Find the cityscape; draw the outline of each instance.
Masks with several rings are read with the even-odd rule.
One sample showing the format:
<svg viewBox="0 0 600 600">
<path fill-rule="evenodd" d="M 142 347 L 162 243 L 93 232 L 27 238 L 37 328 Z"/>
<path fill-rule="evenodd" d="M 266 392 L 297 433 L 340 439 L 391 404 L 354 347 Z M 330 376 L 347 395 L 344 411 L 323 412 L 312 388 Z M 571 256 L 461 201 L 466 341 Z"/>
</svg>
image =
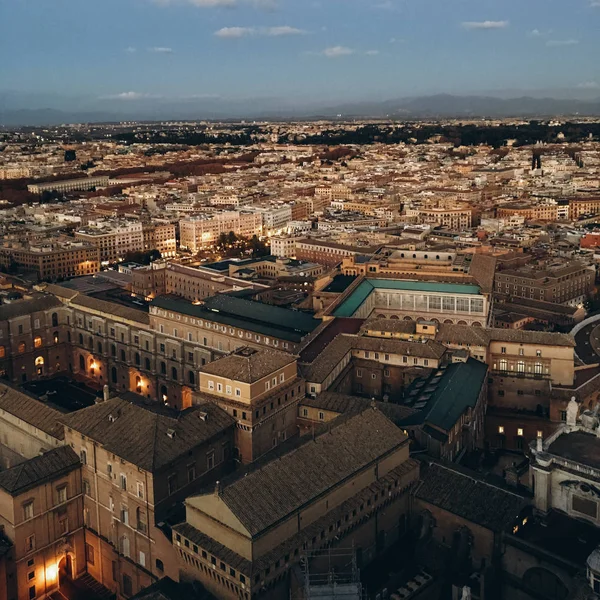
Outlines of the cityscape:
<svg viewBox="0 0 600 600">
<path fill-rule="evenodd" d="M 600 87 L 597 1 L 474 2 L 405 1 L 170 0 L 106 0 L 106 5 L 0 1 L 0 16 L 8 24 L 0 48 L 7 60 L 0 87 L 0 600 L 591 600 L 600 598 Z"/>
</svg>

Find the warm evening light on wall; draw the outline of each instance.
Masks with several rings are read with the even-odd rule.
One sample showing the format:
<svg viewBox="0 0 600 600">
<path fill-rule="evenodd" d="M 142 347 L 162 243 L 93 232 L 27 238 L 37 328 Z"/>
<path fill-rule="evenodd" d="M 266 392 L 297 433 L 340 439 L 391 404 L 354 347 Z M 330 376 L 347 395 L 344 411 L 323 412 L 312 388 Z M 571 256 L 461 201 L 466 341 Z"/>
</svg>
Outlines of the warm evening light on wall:
<svg viewBox="0 0 600 600">
<path fill-rule="evenodd" d="M 56 564 L 52 564 L 52 565 L 47 566 L 45 571 L 46 579 L 52 581 L 56 579 L 58 574 L 58 568 Z"/>
</svg>

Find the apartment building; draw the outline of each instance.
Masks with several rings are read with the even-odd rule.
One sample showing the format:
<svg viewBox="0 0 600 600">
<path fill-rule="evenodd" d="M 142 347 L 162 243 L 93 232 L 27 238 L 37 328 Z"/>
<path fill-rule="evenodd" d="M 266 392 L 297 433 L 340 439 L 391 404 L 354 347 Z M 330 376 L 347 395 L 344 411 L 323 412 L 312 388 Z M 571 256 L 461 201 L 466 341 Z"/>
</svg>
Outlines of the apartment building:
<svg viewBox="0 0 600 600">
<path fill-rule="evenodd" d="M 246 346 L 203 367 L 200 376 L 200 390 L 194 401 L 209 401 L 216 404 L 235 419 L 237 424 L 236 432 L 235 457 L 245 463 L 251 462 L 298 433 L 296 419 L 298 402 L 304 397 L 304 381 L 299 377 L 296 359 L 293 355 L 273 350 L 251 348 Z"/>
<path fill-rule="evenodd" d="M 0 266 L 7 270 L 14 266 L 20 269 L 36 273 L 40 281 L 53 280 L 95 274 L 100 270 L 100 251 L 95 245 L 85 242 L 71 243 L 67 242 L 61 243 L 46 242 L 44 243 L 19 245 L 15 244 L 8 246 L 0 247 Z"/>
<path fill-rule="evenodd" d="M 579 219 L 582 215 L 596 215 L 600 213 L 600 198 L 596 197 L 584 197 L 580 198 L 569 198 L 569 218 L 574 221 Z"/>
<path fill-rule="evenodd" d="M 86 548 L 83 523 L 83 489 L 79 456 L 68 446 L 61 446 L 0 472 L 0 529 L 11 544 L 12 550 L 8 561 L 5 597 L 17 600 L 32 600 L 45 597 L 58 589 L 65 578 L 76 578 L 86 572 Z"/>
<path fill-rule="evenodd" d="M 142 227 L 143 237 L 143 248 L 145 251 L 154 250 L 158 250 L 164 258 L 172 257 L 176 255 L 177 250 L 176 229 L 176 225 L 171 223 L 144 223 Z"/>
<path fill-rule="evenodd" d="M 296 258 L 296 243 L 303 238 L 292 236 L 277 236 L 270 239 L 272 255 L 279 257 L 285 257 Z"/>
<path fill-rule="evenodd" d="M 305 261 L 319 263 L 328 267 L 332 267 L 337 265 L 342 262 L 343 258 L 363 254 L 370 254 L 375 252 L 381 246 L 351 246 L 322 240 L 312 239 L 304 239 L 296 241 L 296 259 Z"/>
<path fill-rule="evenodd" d="M 81 473 L 84 496 L 82 513 L 86 528 L 87 572 L 120 598 L 128 598 L 166 575 L 178 581 L 178 569 L 168 535 L 160 528 L 172 505 L 230 471 L 233 442 L 233 419 L 213 404 L 200 405 L 181 413 L 151 401 L 147 403 L 131 395 L 127 399 L 115 398 L 65 416 L 65 440 L 81 461 Z"/>
<path fill-rule="evenodd" d="M 87 191 L 99 187 L 106 187 L 109 183 L 109 176 L 95 176 L 69 180 L 53 181 L 42 183 L 31 184 L 27 186 L 28 191 L 35 194 L 41 194 L 46 191 L 66 192 L 75 191 Z"/>
<path fill-rule="evenodd" d="M 267 286 L 261 284 L 223 275 L 210 268 L 199 266 L 189 266 L 170 263 L 154 263 L 146 267 L 137 268 L 132 271 L 132 290 L 134 294 L 147 299 L 151 299 L 159 295 L 172 294 L 191 301 L 196 302 L 213 295 L 224 292 L 243 289 L 256 290 L 266 290 Z"/>
<path fill-rule="evenodd" d="M 48 376 L 68 370 L 71 359 L 69 312 L 57 298 L 49 295 L 37 294 L 23 298 L 18 293 L 16 297 L 0 305 L 0 376 L 17 383 Z"/>
<path fill-rule="evenodd" d="M 575 261 L 566 262 L 556 261 L 537 264 L 529 264 L 517 269 L 498 271 L 495 277 L 495 291 L 499 294 L 511 297 L 520 297 L 573 306 L 583 304 L 593 290 L 595 279 L 595 270 L 593 266 L 589 266 Z"/>
<path fill-rule="evenodd" d="M 513 216 L 518 216 L 528 220 L 535 220 L 555 222 L 559 219 L 559 205 L 556 203 L 540 203 L 533 204 L 521 203 L 504 205 L 498 208 L 497 213 L 498 218 L 509 218 Z"/>
<path fill-rule="evenodd" d="M 417 223 L 428 224 L 442 226 L 455 230 L 466 229 L 472 227 L 473 210 L 469 207 L 465 206 L 463 207 L 455 207 L 441 208 L 417 207 L 406 209 L 406 216 L 415 218 Z"/>
<path fill-rule="evenodd" d="M 76 231 L 75 239 L 87 242 L 96 246 L 100 252 L 100 260 L 107 263 L 120 261 L 129 252 L 144 251 L 144 241 L 143 226 L 141 222 L 133 221 L 98 221 Z"/>
<path fill-rule="evenodd" d="M 248 473 L 242 473 L 217 485 L 214 492 L 186 499 L 186 521 L 174 527 L 173 543 L 182 571 L 182 580 L 200 581 L 214 596 L 227 599 L 258 598 L 284 599 L 294 595 L 304 583 L 297 580 L 294 570 L 309 553 L 314 556 L 321 549 L 354 547 L 358 568 L 367 566 L 404 535 L 409 507 L 409 489 L 418 478 L 418 463 L 409 457 L 409 439 L 378 410 L 370 408 L 363 412 L 339 420 L 309 436 L 299 439 L 297 445 L 287 453 Z M 327 556 L 334 561 L 324 570 L 341 569 L 343 564 L 335 561 L 333 552 Z M 336 560 L 348 560 L 347 555 Z"/>
<path fill-rule="evenodd" d="M 179 222 L 180 232 L 180 245 L 192 252 L 196 252 L 205 247 L 214 244 L 221 234 L 232 232 L 239 236 L 250 237 L 263 234 L 263 215 L 259 212 L 235 211 L 224 211 L 210 216 L 206 215 L 185 218 Z"/>
</svg>

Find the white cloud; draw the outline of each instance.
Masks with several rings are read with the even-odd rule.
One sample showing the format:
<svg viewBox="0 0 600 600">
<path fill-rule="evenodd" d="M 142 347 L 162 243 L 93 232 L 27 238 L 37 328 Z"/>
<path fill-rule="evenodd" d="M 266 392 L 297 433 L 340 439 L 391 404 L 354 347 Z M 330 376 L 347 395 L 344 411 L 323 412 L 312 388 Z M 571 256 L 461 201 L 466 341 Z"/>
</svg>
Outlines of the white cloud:
<svg viewBox="0 0 600 600">
<path fill-rule="evenodd" d="M 280 37 L 298 35 L 302 35 L 306 33 L 304 30 L 286 25 L 282 26 L 266 27 L 254 28 L 256 27 L 225 27 L 218 30 L 214 33 L 214 35 L 221 38 L 230 39 L 252 36 Z"/>
<path fill-rule="evenodd" d="M 148 52 L 156 53 L 165 54 L 173 53 L 173 49 L 169 47 L 150 47 L 152 48 L 148 48 Z"/>
<path fill-rule="evenodd" d="M 336 58 L 353 54 L 355 52 L 352 49 L 344 46 L 334 46 L 326 48 L 322 51 L 322 55 L 328 58 Z"/>
<path fill-rule="evenodd" d="M 157 4 L 163 6 L 168 6 L 178 4 L 188 4 L 200 8 L 231 8 L 239 6 L 243 4 L 252 6 L 259 9 L 270 10 L 277 8 L 278 4 L 277 0 L 150 0 Z"/>
<path fill-rule="evenodd" d="M 586 81 L 586 82 L 579 83 L 577 87 L 581 89 L 589 89 L 591 90 L 600 89 L 600 83 L 596 81 Z"/>
<path fill-rule="evenodd" d="M 125 49 L 125 52 L 129 53 L 133 53 L 137 52 L 137 49 L 134 47 L 130 46 Z"/>
<path fill-rule="evenodd" d="M 530 37 L 545 37 L 551 34 L 554 31 L 551 29 L 545 30 L 541 30 L 536 28 L 532 30 L 526 34 Z"/>
<path fill-rule="evenodd" d="M 128 92 L 123 92 L 116 94 L 102 97 L 102 99 L 123 100 L 137 100 L 147 98 L 156 98 L 159 96 L 155 96 L 138 92 L 132 91 L 126 91 Z"/>
<path fill-rule="evenodd" d="M 233 38 L 239 38 L 255 34 L 255 29 L 246 27 L 224 27 L 215 32 L 215 36 L 222 38 L 232 39 Z"/>
<path fill-rule="evenodd" d="M 575 39 L 567 39 L 563 40 L 550 40 L 546 42 L 546 45 L 550 47 L 555 47 L 570 46 L 579 44 L 579 40 Z"/>
<path fill-rule="evenodd" d="M 307 31 L 286 25 L 284 26 L 280 26 L 270 27 L 266 29 L 266 35 L 274 37 L 293 35 L 303 35 Z"/>
<path fill-rule="evenodd" d="M 379 54 L 381 52 L 378 50 L 369 50 L 365 52 L 365 55 L 370 56 L 375 56 Z"/>
<path fill-rule="evenodd" d="M 493 21 L 488 20 L 484 21 L 468 21 L 462 23 L 463 28 L 470 30 L 481 30 L 502 29 L 508 27 L 509 22 L 504 20 L 502 21 Z"/>
</svg>

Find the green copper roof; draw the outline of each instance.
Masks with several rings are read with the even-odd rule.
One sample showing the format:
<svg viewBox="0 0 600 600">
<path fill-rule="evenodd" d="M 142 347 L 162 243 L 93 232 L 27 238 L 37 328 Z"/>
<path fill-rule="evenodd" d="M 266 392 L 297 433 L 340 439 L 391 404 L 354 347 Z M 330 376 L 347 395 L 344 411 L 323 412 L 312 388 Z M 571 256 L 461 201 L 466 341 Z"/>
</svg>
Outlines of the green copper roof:
<svg viewBox="0 0 600 600">
<path fill-rule="evenodd" d="M 350 317 L 357 311 L 373 290 L 378 289 L 385 289 L 421 292 L 435 292 L 447 294 L 464 294 L 479 295 L 481 292 L 479 286 L 467 284 L 456 284 L 432 282 L 412 281 L 389 279 L 366 279 L 350 294 L 342 304 L 336 308 L 333 314 L 338 317 Z"/>
</svg>

